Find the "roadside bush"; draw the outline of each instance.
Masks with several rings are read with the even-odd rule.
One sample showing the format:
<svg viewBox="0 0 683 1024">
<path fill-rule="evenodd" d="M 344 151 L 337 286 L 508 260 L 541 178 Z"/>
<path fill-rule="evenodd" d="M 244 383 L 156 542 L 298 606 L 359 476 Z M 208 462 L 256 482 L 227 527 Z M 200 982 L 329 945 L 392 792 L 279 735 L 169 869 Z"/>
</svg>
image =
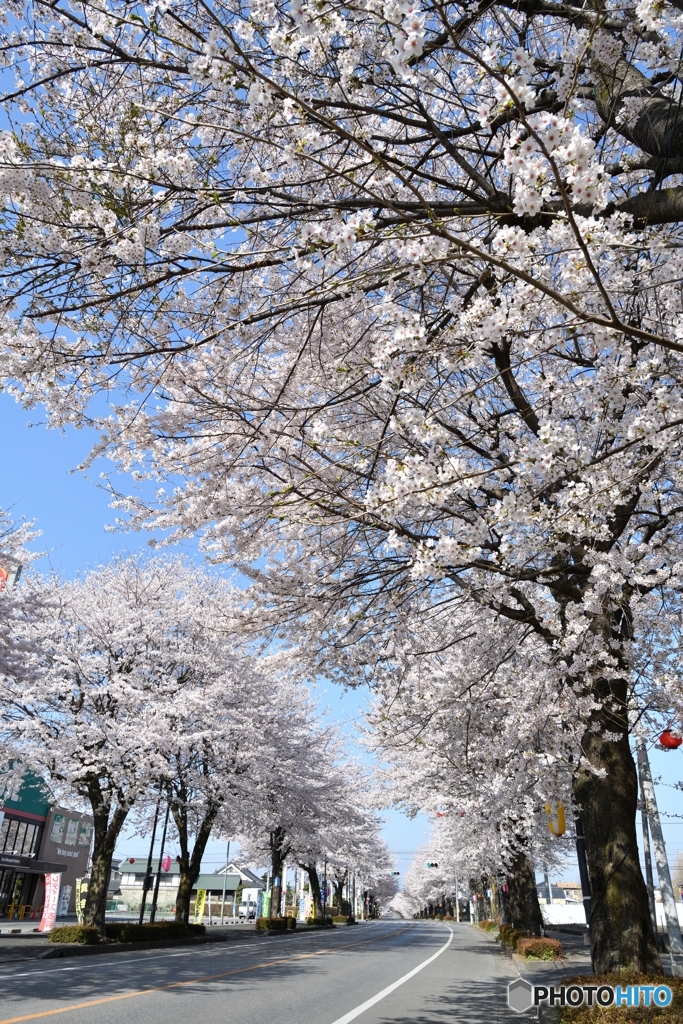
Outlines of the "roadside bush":
<svg viewBox="0 0 683 1024">
<path fill-rule="evenodd" d="M 354 915 L 335 915 L 332 919 L 335 924 L 345 924 L 350 925 L 356 923 Z"/>
<path fill-rule="evenodd" d="M 291 930 L 295 930 L 296 926 L 296 919 L 292 917 L 274 918 L 261 917 L 256 920 L 256 930 L 275 930 L 280 931 Z"/>
<path fill-rule="evenodd" d="M 100 935 L 98 929 L 92 926 L 74 925 L 55 927 L 51 931 L 48 940 L 50 942 L 76 943 L 89 945 L 96 944 L 100 941 Z"/>
<path fill-rule="evenodd" d="M 562 984 L 568 987 L 573 984 L 597 986 L 606 985 L 616 986 L 665 984 L 671 988 L 673 995 L 672 1003 L 666 1008 L 652 1007 L 648 1008 L 619 1006 L 601 1007 L 597 1006 L 576 1008 L 564 1007 L 559 1008 L 560 1024 L 642 1024 L 646 1021 L 658 1024 L 679 1024 L 683 1019 L 683 978 L 624 974 L 609 974 L 600 976 L 584 976 L 562 979 Z"/>
<path fill-rule="evenodd" d="M 333 926 L 333 921 L 332 917 L 328 916 L 324 918 L 317 918 L 311 917 L 307 918 L 307 924 L 315 926 Z"/>
<path fill-rule="evenodd" d="M 516 947 L 517 952 L 529 959 L 542 960 L 548 961 L 562 959 L 564 956 L 564 952 L 561 942 L 557 940 L 549 938 L 527 937 L 523 937 L 518 939 Z"/>
<path fill-rule="evenodd" d="M 206 931 L 205 925 L 199 924 L 185 924 L 173 921 L 163 921 L 165 922 L 139 924 L 124 922 L 105 924 L 105 931 L 107 938 L 120 943 L 191 937 L 204 935 Z"/>
<path fill-rule="evenodd" d="M 515 929 L 510 925 L 505 925 L 501 927 L 499 934 L 500 940 L 510 946 L 515 951 L 517 947 L 518 940 L 525 937 L 523 930 Z"/>
<path fill-rule="evenodd" d="M 495 920 L 489 919 L 479 922 L 479 926 L 482 930 L 489 931 L 493 931 L 497 926 Z"/>
</svg>

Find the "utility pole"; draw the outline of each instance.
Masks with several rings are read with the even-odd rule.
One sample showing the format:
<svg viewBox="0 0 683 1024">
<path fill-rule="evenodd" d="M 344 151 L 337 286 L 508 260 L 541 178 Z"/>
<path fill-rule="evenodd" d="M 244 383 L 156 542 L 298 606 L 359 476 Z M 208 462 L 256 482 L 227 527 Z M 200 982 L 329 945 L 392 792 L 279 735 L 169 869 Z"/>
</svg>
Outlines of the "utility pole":
<svg viewBox="0 0 683 1024">
<path fill-rule="evenodd" d="M 455 897 L 456 919 L 456 923 L 460 923 L 459 901 L 458 882 L 457 869 L 454 876 L 455 878 Z"/>
<path fill-rule="evenodd" d="M 663 907 L 671 954 L 683 954 L 683 944 L 664 841 L 650 768 L 644 737 L 636 737 L 636 745 L 641 787 L 651 830 Z"/>
<path fill-rule="evenodd" d="M 152 869 L 153 849 L 158 819 L 161 795 L 159 796 L 156 806 L 151 839 L 146 870 L 144 879 L 139 920 L 139 924 L 142 925 L 144 921 L 147 894 L 152 887 Z"/>
<path fill-rule="evenodd" d="M 648 901 L 653 929 L 657 938 L 658 936 L 658 928 L 656 914 L 656 908 L 654 892 L 654 884 L 650 843 L 649 826 L 646 803 L 641 784 L 641 819 L 645 867 L 646 875 L 646 884 L 648 896 Z"/>
<path fill-rule="evenodd" d="M 155 883 L 153 899 L 150 914 L 150 923 L 154 923 L 156 913 L 162 865 L 162 860 L 164 855 L 164 851 L 170 810 L 170 798 L 167 803 L 167 807 L 162 835 L 158 866 Z"/>
<path fill-rule="evenodd" d="M 230 844 L 230 840 L 227 841 L 226 858 L 226 863 L 225 867 L 223 889 L 221 909 L 221 926 L 224 926 L 224 909 L 226 890 L 228 866 L 229 860 Z"/>
<path fill-rule="evenodd" d="M 544 864 L 544 878 L 547 889 L 547 904 L 552 906 L 553 902 L 551 884 L 549 875 L 548 866 Z"/>
</svg>

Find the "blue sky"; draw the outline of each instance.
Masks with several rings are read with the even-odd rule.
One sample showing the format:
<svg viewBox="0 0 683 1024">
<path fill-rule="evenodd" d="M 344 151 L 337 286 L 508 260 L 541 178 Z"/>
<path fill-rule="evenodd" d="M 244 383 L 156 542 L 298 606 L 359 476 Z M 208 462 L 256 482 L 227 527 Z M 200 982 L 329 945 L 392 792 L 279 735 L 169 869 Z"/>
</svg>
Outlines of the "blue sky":
<svg viewBox="0 0 683 1024">
<path fill-rule="evenodd" d="M 34 519 L 42 534 L 35 546 L 46 553 L 37 566 L 46 572 L 51 568 L 68 577 L 95 565 L 108 561 L 116 552 L 144 550 L 147 546 L 148 535 L 135 533 L 110 533 L 104 527 L 115 522 L 115 515 L 108 506 L 108 495 L 99 484 L 99 471 L 110 468 L 108 464 L 92 467 L 87 476 L 74 470 L 86 455 L 94 436 L 92 432 L 70 429 L 64 433 L 45 429 L 40 410 L 25 411 L 8 395 L 0 394 L 0 445 L 2 473 L 0 489 L 0 504 L 16 518 Z M 679 854 L 683 857 L 683 794 L 673 786 L 683 778 L 683 750 L 667 753 L 651 751 L 652 774 L 661 780 L 657 793 L 671 864 Z M 427 839 L 427 820 L 423 815 L 412 821 L 397 812 L 390 812 L 385 830 L 387 842 L 396 855 L 397 868 L 404 874 L 415 850 Z M 330 718 L 342 727 L 351 740 L 355 724 L 361 721 L 365 693 L 359 692 L 345 693 L 339 688 L 330 685 L 319 689 L 320 705 L 329 709 Z M 142 854 L 145 844 L 141 839 L 129 838 L 118 849 L 123 855 Z M 223 844 L 212 843 L 206 857 L 206 866 L 218 865 L 223 854 Z M 567 877 L 576 878 L 576 867 L 571 862 L 567 864 Z M 188 544 L 186 551 L 196 556 L 196 550 Z"/>
</svg>

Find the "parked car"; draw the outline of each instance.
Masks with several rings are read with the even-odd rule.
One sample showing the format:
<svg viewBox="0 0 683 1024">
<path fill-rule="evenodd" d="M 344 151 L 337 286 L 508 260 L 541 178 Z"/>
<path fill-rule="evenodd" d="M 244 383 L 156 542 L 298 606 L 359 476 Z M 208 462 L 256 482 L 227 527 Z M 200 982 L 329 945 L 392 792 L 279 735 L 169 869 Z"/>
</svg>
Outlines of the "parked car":
<svg viewBox="0 0 683 1024">
<path fill-rule="evenodd" d="M 255 919 L 257 910 L 257 901 L 250 900 L 248 901 L 243 901 L 240 905 L 238 911 L 238 917 L 246 919 Z"/>
<path fill-rule="evenodd" d="M 238 918 L 246 920 L 256 919 L 257 913 L 260 890 L 256 888 L 244 888 L 242 894 L 242 900 L 238 909 Z"/>
</svg>

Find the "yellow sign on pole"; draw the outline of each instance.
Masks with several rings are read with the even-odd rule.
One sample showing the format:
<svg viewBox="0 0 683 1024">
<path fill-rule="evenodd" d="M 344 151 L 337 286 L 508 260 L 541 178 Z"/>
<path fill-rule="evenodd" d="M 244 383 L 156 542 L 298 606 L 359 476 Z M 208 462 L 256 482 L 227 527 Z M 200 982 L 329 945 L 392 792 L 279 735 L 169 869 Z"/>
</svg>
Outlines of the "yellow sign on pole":
<svg viewBox="0 0 683 1024">
<path fill-rule="evenodd" d="M 562 804 L 553 799 L 545 805 L 546 812 L 548 816 L 548 823 L 549 831 L 556 837 L 562 836 L 566 830 L 566 825 L 565 810 Z"/>
<path fill-rule="evenodd" d="M 76 881 L 76 908 L 77 920 L 79 924 L 83 924 L 85 905 L 86 905 L 89 882 L 88 878 L 78 878 Z"/>
<path fill-rule="evenodd" d="M 200 923 L 203 915 L 206 901 L 207 891 L 205 890 L 197 890 L 195 900 L 195 907 L 194 922 L 195 924 Z"/>
</svg>

